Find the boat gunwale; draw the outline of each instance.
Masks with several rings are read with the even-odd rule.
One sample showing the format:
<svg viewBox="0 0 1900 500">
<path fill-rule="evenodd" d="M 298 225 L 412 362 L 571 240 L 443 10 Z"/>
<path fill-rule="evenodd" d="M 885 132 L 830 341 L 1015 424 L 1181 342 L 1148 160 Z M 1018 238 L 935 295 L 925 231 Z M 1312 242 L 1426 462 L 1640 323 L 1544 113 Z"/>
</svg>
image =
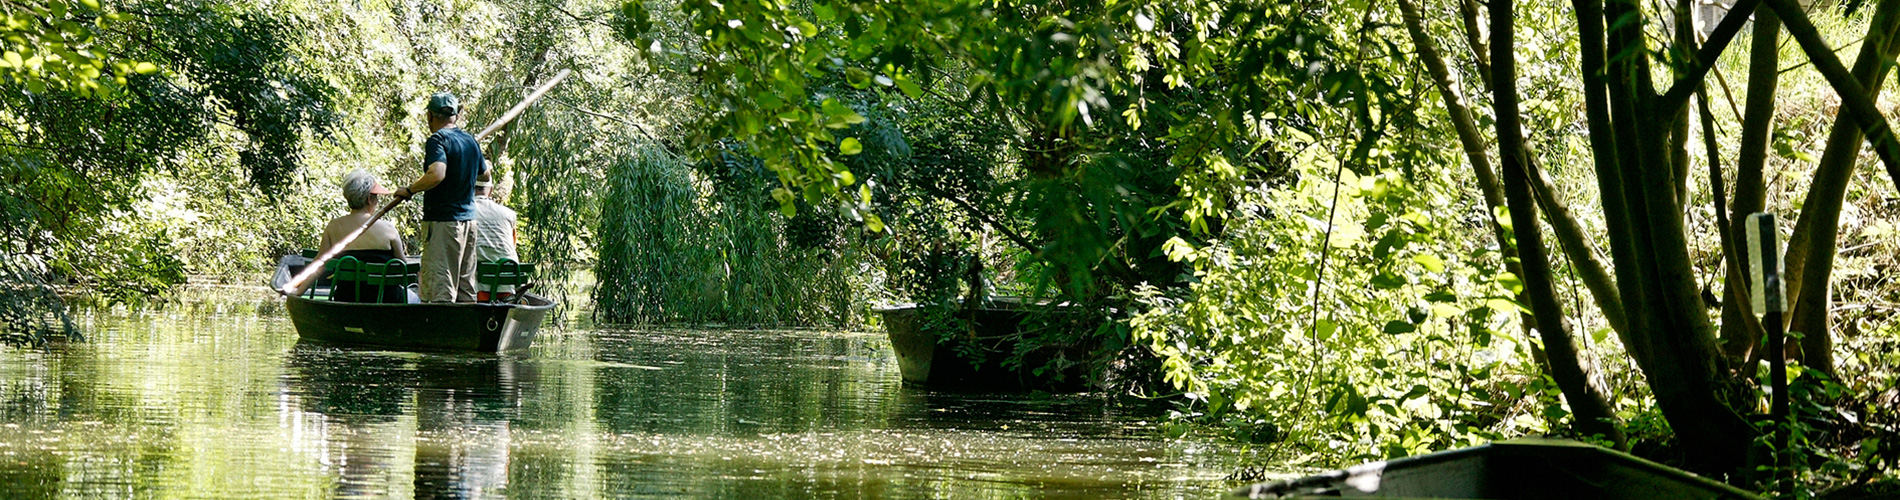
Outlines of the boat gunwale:
<svg viewBox="0 0 1900 500">
<path fill-rule="evenodd" d="M 1439 451 L 1420 455 L 1368 462 L 1291 479 L 1256 483 L 1231 493 L 1230 497 L 1249 498 L 1302 498 L 1301 489 L 1342 485 L 1351 478 L 1368 473 L 1382 473 L 1395 467 L 1414 467 L 1468 459 L 1485 460 L 1492 453 L 1520 453 L 1540 455 L 1544 458 L 1551 458 L 1556 454 L 1593 455 L 1600 460 L 1610 461 L 1740 499 L 1757 499 L 1762 498 L 1737 487 L 1620 451 L 1568 440 L 1531 437 L 1490 442 L 1480 445 Z"/>
<path fill-rule="evenodd" d="M 431 302 L 409 303 L 386 303 L 352 302 L 313 299 L 300 296 L 285 296 L 286 300 L 294 300 L 317 304 L 356 307 L 397 309 L 424 306 L 479 309 L 490 308 L 520 309 L 530 311 L 551 309 L 559 304 L 552 299 L 534 294 L 523 294 L 524 296 L 544 302 L 539 304 L 484 302 Z"/>
</svg>

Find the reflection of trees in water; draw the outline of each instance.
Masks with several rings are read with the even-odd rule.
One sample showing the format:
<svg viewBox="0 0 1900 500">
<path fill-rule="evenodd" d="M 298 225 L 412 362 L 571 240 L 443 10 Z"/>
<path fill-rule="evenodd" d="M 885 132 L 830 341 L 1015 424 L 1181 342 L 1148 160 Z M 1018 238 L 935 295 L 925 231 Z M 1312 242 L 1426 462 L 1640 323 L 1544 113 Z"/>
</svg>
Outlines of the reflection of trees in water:
<svg viewBox="0 0 1900 500">
<path fill-rule="evenodd" d="M 783 332 L 663 330 L 602 332 L 596 335 L 595 400 L 604 411 L 599 418 L 604 431 L 614 433 L 680 433 L 733 436 L 843 428 L 880 427 L 884 421 L 896 378 L 881 376 L 877 367 L 888 359 L 873 336 L 789 334 Z"/>
<path fill-rule="evenodd" d="M 496 498 L 508 483 L 510 423 L 518 400 L 517 381 L 533 378 L 534 372 L 506 356 L 457 356 L 379 353 L 300 346 L 289 354 L 291 393 L 298 396 L 300 410 L 320 415 L 329 456 L 339 471 L 338 497 L 385 496 L 400 493 L 409 486 L 415 498 Z M 411 484 L 402 486 L 399 472 L 406 457 L 413 475 Z M 412 444 L 412 453 L 400 453 L 405 444 Z M 414 427 L 407 425 L 412 415 Z"/>
</svg>

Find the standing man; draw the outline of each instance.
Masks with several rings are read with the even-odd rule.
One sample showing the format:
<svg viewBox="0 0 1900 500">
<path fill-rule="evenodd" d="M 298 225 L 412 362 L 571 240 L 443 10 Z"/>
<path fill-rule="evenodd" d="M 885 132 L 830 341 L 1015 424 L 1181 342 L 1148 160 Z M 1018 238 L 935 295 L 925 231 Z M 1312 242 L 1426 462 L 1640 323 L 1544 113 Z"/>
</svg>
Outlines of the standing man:
<svg viewBox="0 0 1900 500">
<path fill-rule="evenodd" d="M 516 249 L 518 235 L 516 231 L 517 215 L 515 211 L 496 202 L 490 196 L 490 182 L 478 181 L 475 188 L 474 206 L 476 227 L 475 232 L 478 260 L 482 262 L 499 261 L 505 259 L 519 261 Z M 491 297 L 487 288 L 477 291 L 477 300 L 483 302 L 494 300 L 506 301 L 511 299 L 515 291 L 515 285 L 497 285 L 495 297 Z"/>
<path fill-rule="evenodd" d="M 424 247 L 419 278 L 421 300 L 428 302 L 473 302 L 477 300 L 475 278 L 477 254 L 473 203 L 475 183 L 488 177 L 485 159 L 475 138 L 454 124 L 461 110 L 456 97 L 446 91 L 432 95 L 428 104 L 428 121 L 432 134 L 425 143 L 423 164 L 425 172 L 419 179 L 395 192 L 395 196 L 405 198 L 424 192 L 421 233 Z"/>
</svg>

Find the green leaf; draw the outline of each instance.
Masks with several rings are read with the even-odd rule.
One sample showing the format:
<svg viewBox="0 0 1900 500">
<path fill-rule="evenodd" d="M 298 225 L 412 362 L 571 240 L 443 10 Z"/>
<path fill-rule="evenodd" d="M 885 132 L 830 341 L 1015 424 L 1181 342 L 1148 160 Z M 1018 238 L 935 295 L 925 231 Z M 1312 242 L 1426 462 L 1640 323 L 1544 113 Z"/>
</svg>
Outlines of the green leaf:
<svg viewBox="0 0 1900 500">
<path fill-rule="evenodd" d="M 1415 332 L 1417 329 L 1415 325 L 1403 321 L 1393 320 L 1385 324 L 1383 328 L 1384 333 L 1391 334 L 1399 334 Z"/>
<path fill-rule="evenodd" d="M 855 155 L 862 152 L 862 146 L 856 138 L 847 137 L 842 140 L 839 145 L 840 152 L 845 155 Z"/>
<path fill-rule="evenodd" d="M 1446 267 L 1444 261 L 1436 255 L 1430 254 L 1420 254 L 1413 257 L 1413 261 L 1419 264 L 1427 270 L 1434 273 L 1443 272 Z"/>
<path fill-rule="evenodd" d="M 1381 273 L 1372 277 L 1369 282 L 1375 287 L 1381 289 L 1395 289 L 1407 284 L 1404 280 L 1396 276 L 1389 273 Z"/>
<path fill-rule="evenodd" d="M 911 79 L 907 76 L 903 75 L 899 75 L 895 79 L 897 87 L 906 95 L 914 99 L 921 98 L 923 93 L 920 87 Z"/>
<path fill-rule="evenodd" d="M 1494 209 L 1493 214 L 1494 220 L 1504 229 L 1508 232 L 1514 231 L 1509 208 L 1505 206 L 1499 206 Z"/>
<path fill-rule="evenodd" d="M 1319 340 L 1324 341 L 1330 339 L 1338 330 L 1338 324 L 1331 320 L 1322 318 L 1317 323 L 1317 335 Z"/>
<path fill-rule="evenodd" d="M 1509 298 L 1491 298 L 1486 300 L 1485 305 L 1490 308 L 1497 311 L 1507 313 L 1524 313 L 1528 314 L 1530 311 Z"/>
<path fill-rule="evenodd" d="M 141 61 L 136 64 L 134 71 L 139 74 L 150 74 L 155 73 L 160 69 L 156 65 L 150 62 L 145 62 Z"/>
<path fill-rule="evenodd" d="M 1373 254 L 1375 260 L 1383 261 L 1394 251 L 1404 248 L 1407 243 L 1401 231 L 1397 229 L 1389 231 L 1374 245 Z"/>
<path fill-rule="evenodd" d="M 1497 277 L 1498 283 L 1514 294 L 1521 293 L 1524 286 L 1520 278 L 1513 273 L 1507 272 L 1502 272 Z"/>
<path fill-rule="evenodd" d="M 1554 420 L 1559 420 L 1571 414 L 1560 404 L 1550 404 L 1545 407 L 1543 414 L 1547 419 Z"/>
</svg>

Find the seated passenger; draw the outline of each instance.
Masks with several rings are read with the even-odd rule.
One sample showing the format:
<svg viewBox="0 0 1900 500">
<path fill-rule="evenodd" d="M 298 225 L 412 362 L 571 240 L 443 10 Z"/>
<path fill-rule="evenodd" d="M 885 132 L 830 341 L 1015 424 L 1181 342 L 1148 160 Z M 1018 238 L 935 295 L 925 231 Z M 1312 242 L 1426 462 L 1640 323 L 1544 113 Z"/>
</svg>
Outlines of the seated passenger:
<svg viewBox="0 0 1900 500">
<path fill-rule="evenodd" d="M 351 212 L 328 222 L 319 247 L 326 250 L 371 219 L 379 208 L 380 195 L 388 195 L 392 192 L 382 187 L 374 175 L 362 169 L 356 169 L 344 176 L 342 186 L 343 194 Z M 352 256 L 363 263 L 383 263 L 393 259 L 403 259 L 406 255 L 405 247 L 395 226 L 389 220 L 379 220 L 346 246 L 332 261 Z M 333 301 L 356 302 L 376 302 L 379 295 L 376 286 L 357 286 L 350 283 L 335 283 L 330 296 Z M 382 303 L 407 303 L 407 288 L 395 285 L 382 286 Z"/>
<path fill-rule="evenodd" d="M 475 185 L 473 204 L 476 226 L 475 234 L 478 262 L 487 262 L 507 259 L 519 261 L 516 251 L 516 242 L 518 238 L 516 231 L 517 213 L 490 198 L 490 182 L 478 180 Z M 515 285 L 499 285 L 496 290 L 498 297 L 490 297 L 489 287 L 478 283 L 477 302 L 488 302 L 492 300 L 508 301 L 514 296 Z"/>
</svg>

